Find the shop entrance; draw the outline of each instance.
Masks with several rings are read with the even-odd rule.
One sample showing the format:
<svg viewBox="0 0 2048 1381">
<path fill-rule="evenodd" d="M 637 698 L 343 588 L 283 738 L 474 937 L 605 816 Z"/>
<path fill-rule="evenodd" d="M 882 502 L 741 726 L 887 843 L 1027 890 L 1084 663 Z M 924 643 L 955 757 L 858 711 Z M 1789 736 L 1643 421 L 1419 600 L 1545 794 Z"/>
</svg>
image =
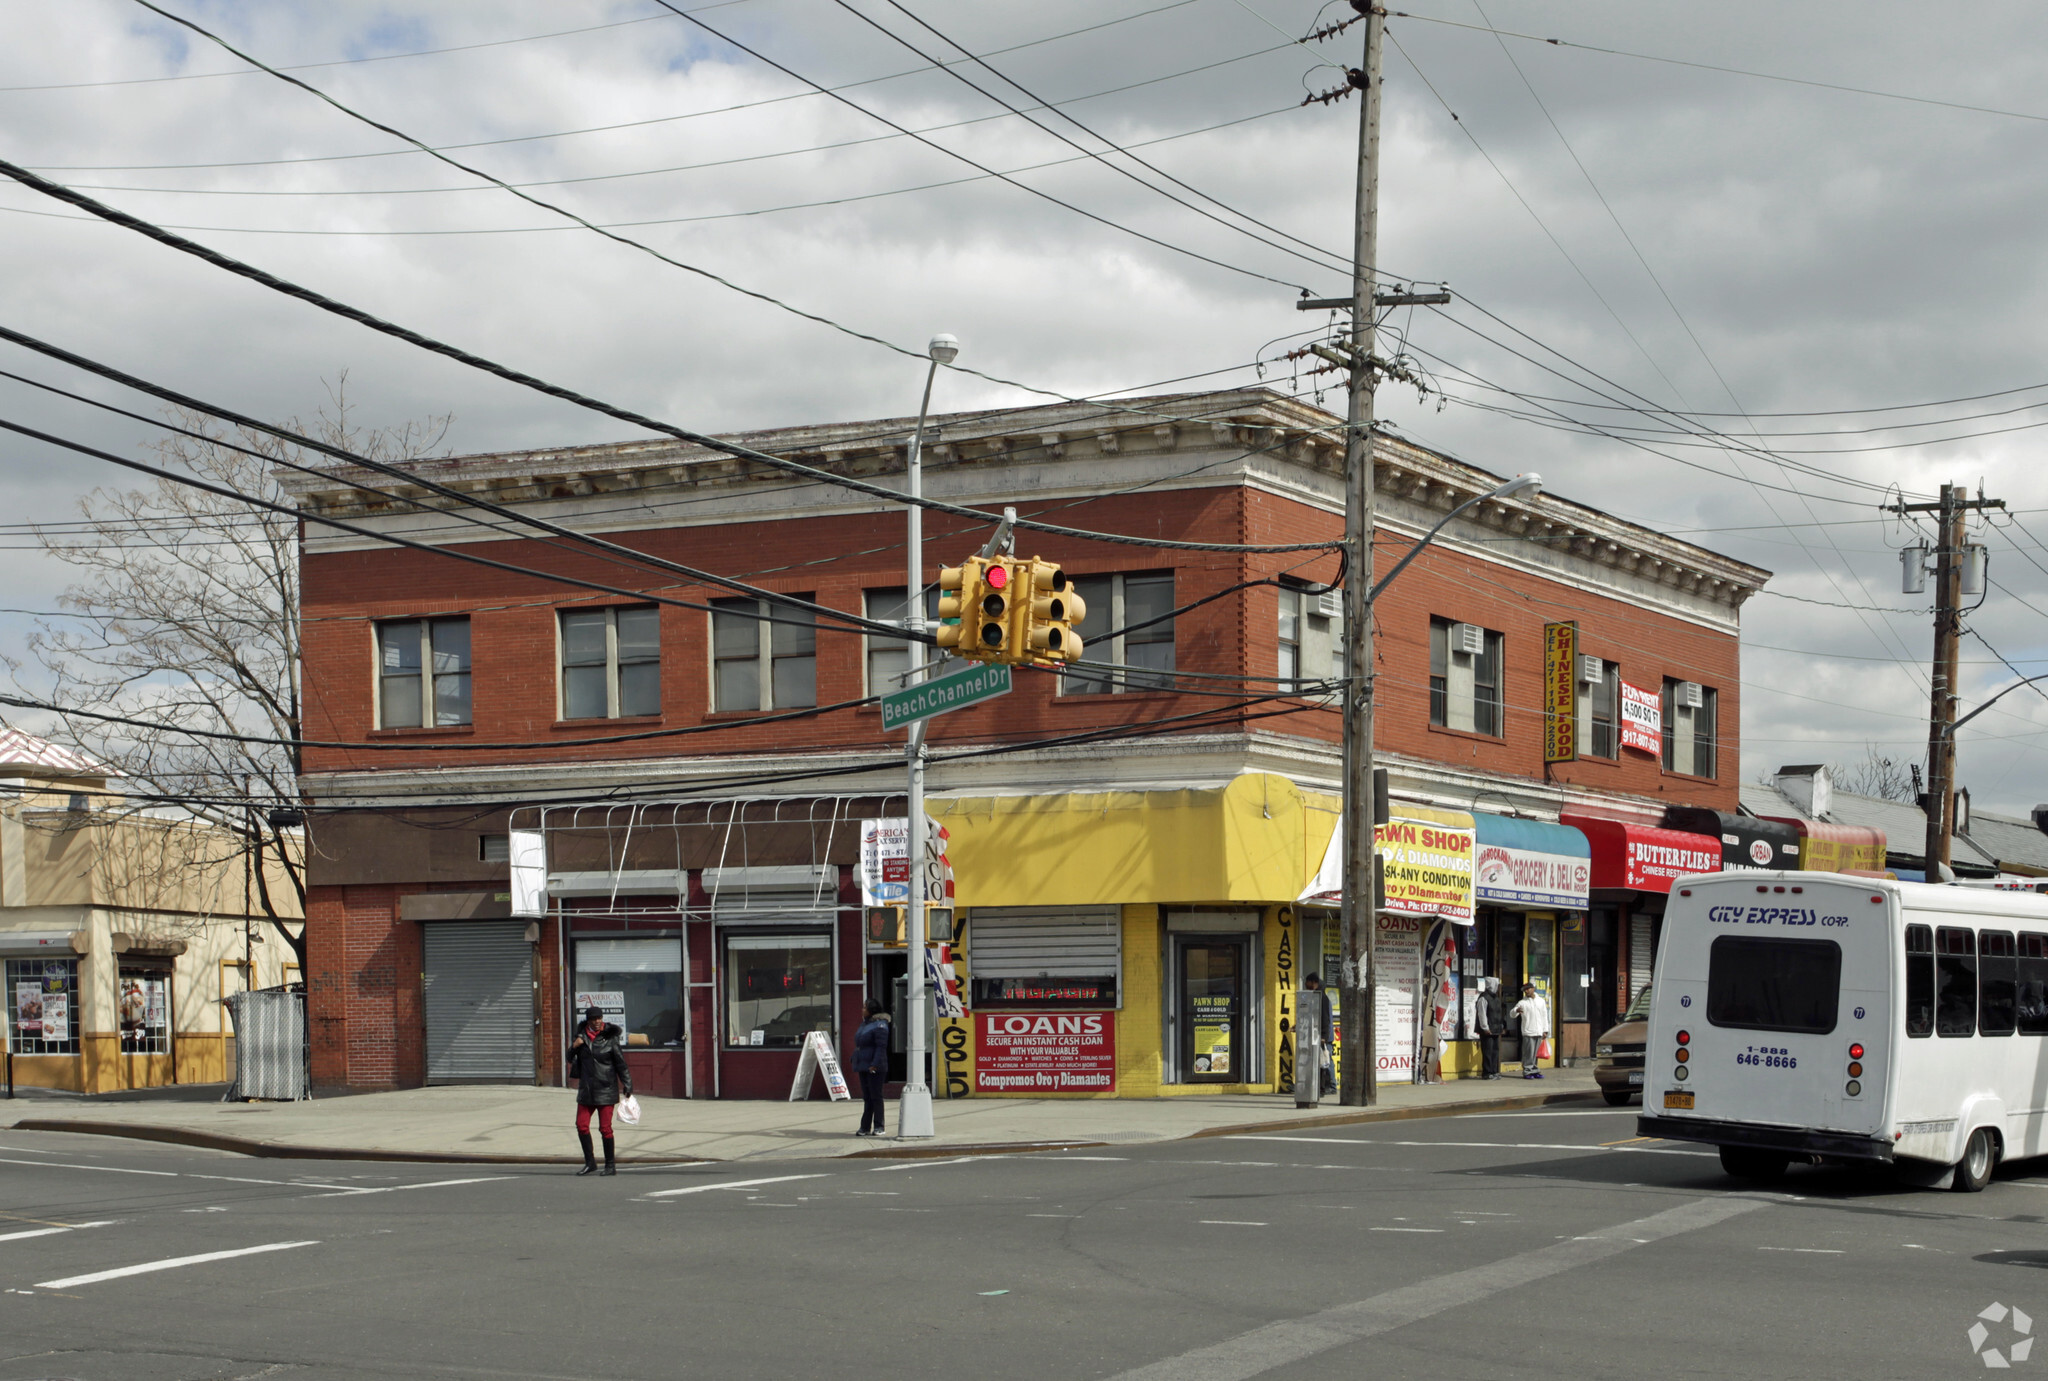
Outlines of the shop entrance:
<svg viewBox="0 0 2048 1381">
<path fill-rule="evenodd" d="M 1183 1081 L 1193 1083 L 1246 1083 L 1249 1054 L 1246 1027 L 1249 975 L 1249 945 L 1247 939 L 1188 939 L 1179 942 L 1177 960 L 1179 990 L 1178 1061 Z"/>
<path fill-rule="evenodd" d="M 867 997 L 880 1001 L 891 1018 L 891 1038 L 887 1078 L 890 1083 L 902 1083 L 908 1074 L 905 1050 L 905 994 L 907 990 L 908 950 L 870 950 L 867 955 Z"/>
</svg>

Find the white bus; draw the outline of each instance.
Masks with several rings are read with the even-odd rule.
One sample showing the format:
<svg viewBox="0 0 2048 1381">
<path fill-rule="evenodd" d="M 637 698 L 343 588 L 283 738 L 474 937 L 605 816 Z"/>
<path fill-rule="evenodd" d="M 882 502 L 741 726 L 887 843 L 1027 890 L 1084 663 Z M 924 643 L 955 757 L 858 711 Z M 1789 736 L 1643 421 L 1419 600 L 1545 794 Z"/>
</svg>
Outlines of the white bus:
<svg viewBox="0 0 2048 1381">
<path fill-rule="evenodd" d="M 1656 997 L 1648 1026 L 1641 1135 L 1715 1144 L 1728 1173 L 1759 1182 L 1777 1178 L 1793 1158 L 1892 1163 L 1922 1179 L 1953 1167 L 1953 1188 L 1979 1191 L 1999 1160 L 2048 1152 L 2048 897 L 1822 873 L 1724 873 L 1679 880 L 1669 899 L 1653 985 Z"/>
</svg>

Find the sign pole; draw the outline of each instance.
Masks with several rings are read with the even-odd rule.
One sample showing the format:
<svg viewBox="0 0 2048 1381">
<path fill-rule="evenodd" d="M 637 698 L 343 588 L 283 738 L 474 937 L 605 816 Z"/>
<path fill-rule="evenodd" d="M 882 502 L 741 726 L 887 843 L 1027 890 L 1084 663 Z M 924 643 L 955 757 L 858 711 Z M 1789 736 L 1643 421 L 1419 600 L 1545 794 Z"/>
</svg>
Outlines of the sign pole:
<svg viewBox="0 0 2048 1381">
<path fill-rule="evenodd" d="M 905 1023 L 906 1072 L 897 1115 L 898 1138 L 928 1138 L 936 1135 L 931 1093 L 925 1072 L 927 1003 L 923 962 L 927 936 L 924 859 L 925 847 L 924 789 L 926 718 L 921 718 L 910 727 L 907 749 L 907 857 L 909 864 L 906 922 L 908 952 Z M 924 681 L 922 636 L 924 632 L 921 483 L 921 441 L 939 360 L 935 356 L 929 369 L 917 422 L 907 450 L 908 536 L 906 603 L 906 690 L 913 690 Z"/>
</svg>

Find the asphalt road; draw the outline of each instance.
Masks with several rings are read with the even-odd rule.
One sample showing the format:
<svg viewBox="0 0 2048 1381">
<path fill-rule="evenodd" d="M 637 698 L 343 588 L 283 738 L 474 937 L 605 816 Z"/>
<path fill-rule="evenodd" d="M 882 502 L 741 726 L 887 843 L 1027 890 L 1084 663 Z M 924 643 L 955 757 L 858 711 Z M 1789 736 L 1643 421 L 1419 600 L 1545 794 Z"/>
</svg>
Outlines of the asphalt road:
<svg viewBox="0 0 2048 1381">
<path fill-rule="evenodd" d="M 1492 1114 L 1090 1152 L 950 1160 L 681 1166 L 578 1179 L 561 1170 L 267 1161 L 99 1138 L 0 1132 L 0 1381 L 370 1377 L 767 1378 L 935 1376 L 1223 1381 L 1227 1378 L 1820 1377 L 1939 1377 L 1985 1370 L 1969 1330 L 1996 1303 L 1980 1346 L 2002 1350 L 2048 1326 L 2048 1162 L 2012 1165 L 1981 1195 L 1906 1189 L 1882 1177 L 1806 1168 L 1765 1194 L 1726 1181 L 1711 1150 L 1633 1140 L 1633 1109 Z M 2048 1346 L 2011 1367 L 2048 1371 Z"/>
</svg>

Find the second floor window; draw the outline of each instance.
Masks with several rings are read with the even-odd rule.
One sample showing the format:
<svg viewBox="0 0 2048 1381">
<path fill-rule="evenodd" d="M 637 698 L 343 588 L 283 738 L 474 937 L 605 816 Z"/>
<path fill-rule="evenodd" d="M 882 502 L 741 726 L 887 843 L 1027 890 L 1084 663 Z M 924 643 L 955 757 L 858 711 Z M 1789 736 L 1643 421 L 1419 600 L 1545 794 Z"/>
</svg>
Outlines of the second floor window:
<svg viewBox="0 0 2048 1381">
<path fill-rule="evenodd" d="M 560 717 L 572 719 L 659 715 L 660 711 L 659 611 L 655 606 L 564 611 L 560 616 L 561 682 Z"/>
<path fill-rule="evenodd" d="M 816 619 L 810 611 L 764 600 L 741 598 L 713 600 L 713 710 L 720 712 L 782 710 L 816 706 Z M 801 593 L 792 597 L 810 601 L 815 596 Z"/>
<path fill-rule="evenodd" d="M 465 617 L 378 623 L 376 629 L 378 659 L 378 728 L 461 726 L 472 723 L 470 619 Z"/>
<path fill-rule="evenodd" d="M 1277 674 L 1279 679 L 1277 690 L 1284 693 L 1299 689 L 1302 676 L 1302 639 L 1304 594 L 1300 589 L 1282 586 L 1279 591 L 1278 637 L 1279 651 Z"/>
<path fill-rule="evenodd" d="M 1662 766 L 1668 771 L 1708 778 L 1716 777 L 1717 690 L 1699 684 L 1667 678 L 1663 684 L 1661 750 Z"/>
<path fill-rule="evenodd" d="M 1061 695 L 1098 694 L 1172 688 L 1175 665 L 1173 576 L 1171 572 L 1069 577 L 1086 607 L 1086 617 L 1078 631 L 1083 641 L 1083 661 L 1114 666 L 1121 670 L 1093 669 L 1069 670 L 1061 676 Z"/>
<path fill-rule="evenodd" d="M 1430 723 L 1435 726 L 1498 737 L 1503 733 L 1504 707 L 1502 694 L 1504 650 L 1503 634 L 1474 625 L 1433 617 L 1430 629 Z"/>
<path fill-rule="evenodd" d="M 1580 751 L 1582 755 L 1610 759 L 1618 757 L 1618 727 L 1620 684 L 1620 669 L 1617 663 L 1584 656 L 1581 663 L 1577 693 Z M 1600 680 L 1587 680 L 1587 672 L 1598 671 Z"/>
<path fill-rule="evenodd" d="M 903 689 L 906 683 L 903 679 L 910 663 L 906 653 L 908 643 L 870 632 L 866 637 L 866 693 L 871 696 Z M 905 615 L 904 591 L 900 588 L 865 591 L 865 615 L 871 620 L 901 625 Z M 926 591 L 925 624 L 928 633 L 938 625 L 938 590 L 934 586 Z M 920 664 L 936 655 L 936 648 L 920 647 Z M 927 678 L 942 674 L 941 668 L 927 670 Z"/>
</svg>

